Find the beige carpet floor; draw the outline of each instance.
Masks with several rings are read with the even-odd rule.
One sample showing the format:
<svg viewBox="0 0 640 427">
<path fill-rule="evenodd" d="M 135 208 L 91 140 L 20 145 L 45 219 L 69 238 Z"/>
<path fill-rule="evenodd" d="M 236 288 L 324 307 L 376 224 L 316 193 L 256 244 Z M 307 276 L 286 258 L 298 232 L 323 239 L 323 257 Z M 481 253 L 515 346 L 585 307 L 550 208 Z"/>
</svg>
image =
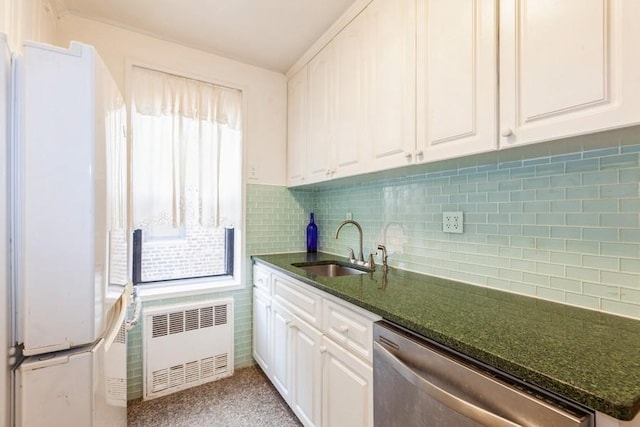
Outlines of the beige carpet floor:
<svg viewBox="0 0 640 427">
<path fill-rule="evenodd" d="M 128 402 L 128 427 L 205 427 L 214 426 L 255 427 L 260 426 L 297 427 L 302 425 L 266 377 L 259 367 L 254 366 L 236 370 L 234 376 L 145 402 L 140 399 Z"/>
</svg>

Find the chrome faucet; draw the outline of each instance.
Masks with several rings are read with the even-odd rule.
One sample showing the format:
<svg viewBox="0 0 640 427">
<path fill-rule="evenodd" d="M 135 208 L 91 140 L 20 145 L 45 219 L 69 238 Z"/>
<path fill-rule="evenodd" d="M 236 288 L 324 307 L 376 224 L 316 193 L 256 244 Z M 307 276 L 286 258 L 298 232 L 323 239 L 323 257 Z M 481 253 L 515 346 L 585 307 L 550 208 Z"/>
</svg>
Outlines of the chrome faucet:
<svg viewBox="0 0 640 427">
<path fill-rule="evenodd" d="M 357 229 L 359 233 L 359 252 L 357 262 L 362 265 L 365 265 L 363 254 L 363 235 L 361 226 L 356 221 L 352 220 L 346 220 L 339 224 L 336 230 L 335 235 L 335 239 L 338 239 L 339 233 L 343 226 L 347 224 L 353 224 Z"/>
</svg>

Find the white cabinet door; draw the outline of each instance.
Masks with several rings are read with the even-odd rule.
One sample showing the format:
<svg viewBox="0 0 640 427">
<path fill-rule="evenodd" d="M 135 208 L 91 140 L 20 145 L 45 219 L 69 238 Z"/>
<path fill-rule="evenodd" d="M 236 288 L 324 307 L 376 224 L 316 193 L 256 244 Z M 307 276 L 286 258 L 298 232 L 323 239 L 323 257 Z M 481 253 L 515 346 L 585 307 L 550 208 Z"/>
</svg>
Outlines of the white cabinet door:
<svg viewBox="0 0 640 427">
<path fill-rule="evenodd" d="M 268 377 L 270 374 L 271 354 L 270 350 L 271 338 L 271 299 L 269 295 L 263 291 L 254 287 L 253 304 L 253 357 Z"/>
<path fill-rule="evenodd" d="M 502 147 L 536 142 L 640 123 L 640 57 L 637 53 L 637 42 L 640 38 L 640 26 L 637 18 L 640 14 L 640 2 L 631 0 L 500 0 L 500 142 Z"/>
<path fill-rule="evenodd" d="M 487 151 L 497 148 L 497 30 L 496 0 L 423 0 L 417 2 L 417 162 L 438 160 Z"/>
<path fill-rule="evenodd" d="M 292 316 L 289 312 L 276 302 L 272 302 L 272 320 L 271 324 L 272 356 L 270 379 L 285 401 L 290 404 L 291 400 L 291 342 L 290 324 L 292 320 Z"/>
<path fill-rule="evenodd" d="M 331 63 L 331 49 L 325 48 L 316 55 L 307 65 L 307 74 L 308 118 L 306 154 L 306 173 L 308 182 L 316 182 L 330 178 L 332 160 L 330 147 L 331 143 L 330 123 Z"/>
<path fill-rule="evenodd" d="M 365 152 L 366 142 L 365 116 L 366 92 L 365 82 L 366 48 L 366 25 L 365 14 L 362 13 L 340 32 L 331 45 L 333 57 L 333 71 L 331 125 L 333 137 L 332 144 L 334 163 L 335 177 L 352 175 L 363 171 L 363 164 L 366 160 Z"/>
<path fill-rule="evenodd" d="M 287 147 L 287 181 L 289 186 L 296 185 L 304 183 L 305 176 L 305 172 L 306 150 L 305 152 L 307 134 L 306 129 L 307 75 L 307 67 L 305 66 L 288 81 L 288 124 Z"/>
<path fill-rule="evenodd" d="M 370 161 L 369 168 L 372 172 L 412 163 L 415 146 L 415 0 L 373 0 L 365 11 L 368 30 L 368 59 L 367 124 Z"/>
<path fill-rule="evenodd" d="M 343 427 L 373 426 L 373 371 L 371 367 L 329 339 L 323 336 L 322 342 L 324 354 L 323 359 L 323 372 L 322 425 L 326 427 Z"/>
<path fill-rule="evenodd" d="M 319 331 L 299 319 L 294 319 L 290 325 L 292 333 L 291 347 L 292 387 L 291 406 L 294 412 L 305 426 L 319 426 L 321 418 L 322 365 L 320 348 L 322 336 Z"/>
</svg>

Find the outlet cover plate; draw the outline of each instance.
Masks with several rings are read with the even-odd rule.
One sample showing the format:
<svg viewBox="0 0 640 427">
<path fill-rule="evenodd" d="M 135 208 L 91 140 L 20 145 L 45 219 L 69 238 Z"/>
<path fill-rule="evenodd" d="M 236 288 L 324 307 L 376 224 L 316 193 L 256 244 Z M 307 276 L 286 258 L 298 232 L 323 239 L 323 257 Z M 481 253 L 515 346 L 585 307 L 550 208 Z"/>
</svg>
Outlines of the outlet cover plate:
<svg viewBox="0 0 640 427">
<path fill-rule="evenodd" d="M 463 211 L 457 211 L 455 212 L 443 212 L 443 232 L 448 233 L 463 233 Z"/>
</svg>

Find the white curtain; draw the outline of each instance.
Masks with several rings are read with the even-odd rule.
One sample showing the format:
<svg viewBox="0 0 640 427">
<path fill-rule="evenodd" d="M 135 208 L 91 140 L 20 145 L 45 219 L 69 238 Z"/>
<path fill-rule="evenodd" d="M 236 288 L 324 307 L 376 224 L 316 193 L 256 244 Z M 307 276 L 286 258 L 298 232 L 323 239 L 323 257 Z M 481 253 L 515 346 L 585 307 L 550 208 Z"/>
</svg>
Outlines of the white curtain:
<svg viewBox="0 0 640 427">
<path fill-rule="evenodd" d="M 134 66 L 132 87 L 133 175 L 133 218 L 135 227 L 152 228 L 177 228 L 189 221 L 197 222 L 204 226 L 238 226 L 240 218 L 241 148 L 241 129 L 242 95 L 241 91 Z"/>
</svg>

